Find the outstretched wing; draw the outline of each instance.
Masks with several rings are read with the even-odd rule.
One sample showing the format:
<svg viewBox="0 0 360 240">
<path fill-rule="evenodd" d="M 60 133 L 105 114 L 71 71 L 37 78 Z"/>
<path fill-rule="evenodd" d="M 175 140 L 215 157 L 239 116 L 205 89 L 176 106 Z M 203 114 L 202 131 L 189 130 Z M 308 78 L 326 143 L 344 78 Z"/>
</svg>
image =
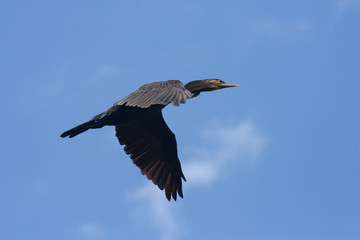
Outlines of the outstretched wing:
<svg viewBox="0 0 360 240">
<path fill-rule="evenodd" d="M 156 82 L 144 85 L 137 90 L 121 100 L 115 103 L 114 105 L 121 105 L 145 108 L 155 104 L 168 105 L 171 101 L 176 107 L 181 103 L 185 103 L 185 101 L 194 95 L 188 90 L 187 90 L 181 82 L 177 80 L 167 80 L 169 81 Z"/>
<path fill-rule="evenodd" d="M 182 187 L 182 178 L 186 181 L 181 168 L 180 162 L 177 155 L 177 148 L 175 136 L 164 121 L 161 110 L 152 116 L 143 120 L 129 124 L 116 126 L 116 135 L 121 145 L 125 145 L 124 149 L 127 154 L 130 154 L 130 157 L 135 164 L 141 169 L 141 173 L 144 175 L 162 190 L 165 188 L 165 194 L 169 202 L 172 196 L 175 201 L 178 195 L 183 198 Z"/>
</svg>

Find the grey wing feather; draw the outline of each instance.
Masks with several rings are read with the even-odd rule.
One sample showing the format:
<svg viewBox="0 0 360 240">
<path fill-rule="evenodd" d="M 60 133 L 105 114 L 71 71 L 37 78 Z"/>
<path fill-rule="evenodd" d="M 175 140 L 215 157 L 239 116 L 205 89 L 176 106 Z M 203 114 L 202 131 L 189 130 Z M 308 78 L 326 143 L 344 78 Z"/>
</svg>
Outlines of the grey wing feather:
<svg viewBox="0 0 360 240">
<path fill-rule="evenodd" d="M 121 100 L 115 103 L 114 105 L 121 105 L 137 107 L 143 108 L 147 108 L 153 105 L 157 104 L 166 105 L 171 102 L 173 105 L 178 106 L 182 103 L 185 103 L 185 101 L 194 95 L 188 90 L 187 90 L 181 82 L 177 80 L 167 80 L 169 81 L 156 82 L 144 85 L 137 90 Z"/>
</svg>

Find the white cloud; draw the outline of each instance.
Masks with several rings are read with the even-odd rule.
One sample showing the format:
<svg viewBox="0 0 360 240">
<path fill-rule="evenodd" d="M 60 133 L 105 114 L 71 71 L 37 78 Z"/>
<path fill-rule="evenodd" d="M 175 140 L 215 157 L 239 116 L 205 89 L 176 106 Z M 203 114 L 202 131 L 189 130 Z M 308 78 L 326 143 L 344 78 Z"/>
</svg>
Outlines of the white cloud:
<svg viewBox="0 0 360 240">
<path fill-rule="evenodd" d="M 128 197 L 133 203 L 136 199 L 137 205 L 133 212 L 133 218 L 140 226 L 145 227 L 149 227 L 157 229 L 160 231 L 161 237 L 162 240 L 176 240 L 180 236 L 183 231 L 184 227 L 182 223 L 181 219 L 175 217 L 174 211 L 176 211 L 176 203 L 172 202 L 169 203 L 165 197 L 164 192 L 160 190 L 149 181 L 147 181 L 144 185 L 128 195 Z"/>
<path fill-rule="evenodd" d="M 84 222 L 86 223 L 82 223 L 79 227 L 79 231 L 82 236 L 87 238 L 90 239 L 100 239 L 104 238 L 106 234 L 104 229 L 99 223 L 95 222 Z"/>
<path fill-rule="evenodd" d="M 233 126 L 228 127 L 216 122 L 207 127 L 203 135 L 207 145 L 207 149 L 198 150 L 194 152 L 193 158 L 183 164 L 186 177 L 188 178 L 189 186 L 201 184 L 209 184 L 218 178 L 226 167 L 239 163 L 255 164 L 258 156 L 260 155 L 263 150 L 266 143 L 266 138 L 256 130 L 254 123 L 250 120 L 237 123 Z"/>
<path fill-rule="evenodd" d="M 210 163 L 204 162 L 197 162 L 193 161 L 195 162 L 191 162 L 183 164 L 183 170 L 186 174 L 188 182 L 190 182 L 193 184 L 199 184 L 201 185 L 210 183 L 214 181 L 218 176 L 218 169 L 217 171 L 218 165 L 216 162 L 208 162 Z"/>
<path fill-rule="evenodd" d="M 208 125 L 202 135 L 205 143 L 205 147 L 192 151 L 194 154 L 191 159 L 182 161 L 183 169 L 185 175 L 188 181 L 186 184 L 190 187 L 195 187 L 210 184 L 219 179 L 223 170 L 236 164 L 256 164 L 256 159 L 262 152 L 266 143 L 266 138 L 256 130 L 254 123 L 250 119 L 231 126 L 226 126 L 215 122 Z M 129 194 L 128 196 L 132 203 L 136 200 L 133 216 L 136 222 L 143 227 L 145 226 L 155 228 L 160 232 L 162 240 L 175 240 L 180 238 L 186 228 L 186 226 L 182 220 L 178 210 L 181 203 L 173 201 L 169 203 L 166 199 L 163 191 L 161 191 L 148 180 L 145 185 Z"/>
</svg>

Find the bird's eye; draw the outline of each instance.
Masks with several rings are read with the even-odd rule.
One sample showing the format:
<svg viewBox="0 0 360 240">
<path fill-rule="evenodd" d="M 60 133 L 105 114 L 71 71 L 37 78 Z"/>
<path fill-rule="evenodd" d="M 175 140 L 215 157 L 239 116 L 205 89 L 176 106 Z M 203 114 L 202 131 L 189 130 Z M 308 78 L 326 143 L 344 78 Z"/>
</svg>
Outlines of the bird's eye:
<svg viewBox="0 0 360 240">
<path fill-rule="evenodd" d="M 221 84 L 226 83 L 224 81 L 220 80 L 218 80 L 218 83 L 223 83 Z"/>
</svg>

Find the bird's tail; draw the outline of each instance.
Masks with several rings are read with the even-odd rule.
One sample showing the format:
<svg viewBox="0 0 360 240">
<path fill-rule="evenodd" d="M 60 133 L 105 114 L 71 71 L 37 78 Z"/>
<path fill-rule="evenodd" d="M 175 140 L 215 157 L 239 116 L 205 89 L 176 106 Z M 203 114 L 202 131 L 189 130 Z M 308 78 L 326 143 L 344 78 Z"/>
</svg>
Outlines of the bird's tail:
<svg viewBox="0 0 360 240">
<path fill-rule="evenodd" d="M 100 122 L 101 117 L 99 117 L 103 114 L 98 114 L 100 115 L 97 115 L 90 120 L 75 127 L 61 134 L 62 139 L 63 138 L 67 137 L 71 138 L 76 136 L 90 129 L 99 128 L 103 127 L 105 125 Z"/>
</svg>

